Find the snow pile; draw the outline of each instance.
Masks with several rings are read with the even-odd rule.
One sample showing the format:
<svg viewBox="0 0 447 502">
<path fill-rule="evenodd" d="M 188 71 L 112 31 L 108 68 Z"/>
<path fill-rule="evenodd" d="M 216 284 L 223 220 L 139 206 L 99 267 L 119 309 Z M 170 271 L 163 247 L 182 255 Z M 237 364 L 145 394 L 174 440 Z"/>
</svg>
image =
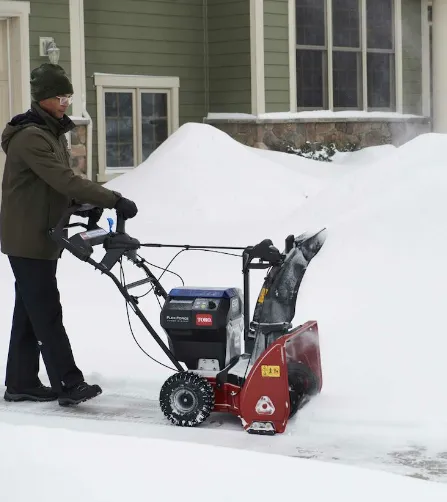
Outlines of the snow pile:
<svg viewBox="0 0 447 502">
<path fill-rule="evenodd" d="M 299 437 L 299 444 L 317 444 L 323 449 L 337 448 L 345 433 L 356 431 L 362 438 L 362 451 L 373 451 L 376 438 L 393 445 L 395 433 L 404 441 L 432 441 L 447 452 L 446 428 L 447 410 L 444 387 L 447 371 L 444 361 L 447 345 L 443 332 L 447 279 L 446 248 L 447 176 L 444 157 L 447 144 L 446 135 L 423 135 L 399 148 L 371 149 L 345 156 L 328 165 L 278 153 L 253 150 L 234 141 L 221 132 L 206 125 L 188 124 L 171 137 L 139 168 L 107 184 L 137 202 L 141 213 L 127 224 L 128 232 L 142 241 L 200 245 L 248 246 L 268 237 L 281 249 L 286 235 L 328 227 L 328 238 L 323 248 L 310 265 L 299 293 L 295 323 L 315 319 L 319 321 L 324 382 L 323 392 L 290 423 L 287 433 Z M 125 381 L 127 387 L 161 382 L 169 373 L 142 354 L 130 336 L 124 302 L 112 282 L 66 252 L 60 266 L 59 278 L 66 325 L 77 361 L 89 379 L 98 372 L 106 395 L 112 379 Z M 181 275 L 190 286 L 242 286 L 241 258 L 206 252 L 192 251 L 180 254 L 169 269 Z M 1 331 L 9 334 L 13 297 L 12 279 L 6 257 L 0 257 Z M 131 312 L 134 333 L 142 347 L 164 363 L 168 360 Z M 165 267 L 178 250 L 143 248 L 140 253 L 153 263 Z M 146 295 L 139 304 L 160 334 L 158 302 Z M 253 307 L 264 273 L 253 273 L 251 303 Z M 166 272 L 162 281 L 167 290 L 182 283 L 178 277 Z M 6 359 L 8 336 L 0 338 L 0 366 Z M 127 282 L 142 277 L 126 263 Z M 107 228 L 106 217 L 115 213 L 105 212 L 102 224 Z M 103 255 L 101 248 L 94 254 L 97 260 Z M 138 295 L 148 290 L 143 287 L 135 291 Z"/>
<path fill-rule="evenodd" d="M 130 173 L 109 182 L 107 186 L 134 198 L 143 212 L 136 221 L 140 229 L 144 220 L 144 231 L 149 232 L 162 227 L 163 234 L 170 237 L 170 232 L 181 232 L 191 235 L 191 226 L 217 228 L 222 225 L 227 227 L 256 225 L 261 221 L 270 224 L 277 221 L 279 215 L 305 202 L 309 195 L 318 192 L 322 184 L 308 174 L 302 174 L 298 170 L 292 171 L 272 158 L 259 157 L 256 150 L 247 148 L 212 126 L 191 123 L 185 125 L 165 142 L 142 164 Z"/>
<path fill-rule="evenodd" d="M 297 321 L 315 317 L 320 323 L 325 381 L 325 396 L 331 399 L 330 409 L 326 409 L 324 396 L 315 407 L 315 414 L 321 417 L 319 406 L 323 406 L 325 412 L 343 419 L 394 420 L 400 423 L 445 423 L 447 419 L 447 401 L 442 398 L 447 371 L 444 363 L 447 346 L 444 335 L 444 306 L 447 295 L 447 267 L 444 250 L 447 243 L 447 228 L 445 224 L 447 179 L 444 156 L 447 136 L 433 134 L 420 137 L 398 149 L 384 160 L 356 170 L 317 195 L 295 214 L 298 227 L 327 225 L 329 238 L 301 288 Z M 340 405 L 332 409 L 334 397 L 340 398 Z"/>
<path fill-rule="evenodd" d="M 351 169 L 357 166 L 362 166 L 376 162 L 380 160 L 386 160 L 386 157 L 395 153 L 396 147 L 392 145 L 380 145 L 382 146 L 368 147 L 351 152 L 336 152 L 332 158 L 332 162 L 344 166 L 345 168 L 350 167 Z"/>
<path fill-rule="evenodd" d="M 334 164 L 329 167 L 291 155 L 297 169 L 285 165 L 283 154 L 275 161 L 272 153 L 246 148 L 211 126 L 187 123 L 139 167 L 107 184 L 137 202 L 141 213 L 127 224 L 128 231 L 142 241 L 190 244 L 207 244 L 245 246 L 270 236 L 281 249 L 286 235 L 328 226 L 328 242 L 309 268 L 299 297 L 296 322 L 312 318 L 320 322 L 325 382 L 323 398 L 330 395 L 344 396 L 355 408 L 358 398 L 381 414 L 392 413 L 402 418 L 415 417 L 416 410 L 425 417 L 423 405 L 414 410 L 415 392 L 419 402 L 430 406 L 447 418 L 447 406 L 435 398 L 442 389 L 436 384 L 443 381 L 443 340 L 438 334 L 443 319 L 442 308 L 447 282 L 442 243 L 447 241 L 444 228 L 446 174 L 442 165 L 445 136 L 424 135 L 375 162 L 346 169 Z M 65 310 L 65 318 L 79 364 L 88 373 L 97 371 L 107 377 L 126 378 L 164 378 L 167 371 L 147 359 L 135 345 L 130 335 L 123 300 L 110 280 L 66 253 L 60 267 L 60 284 Z M 228 255 L 190 251 L 179 256 L 171 266 L 189 285 L 212 286 L 241 285 L 240 259 Z M 136 318 L 132 315 L 133 329 L 140 343 L 158 358 L 166 359 Z M 144 249 L 140 252 L 152 262 L 165 266 L 178 250 Z M 0 271 L 5 285 L 4 311 L 8 312 L 12 306 L 9 269 L 5 257 Z M 144 297 L 140 305 L 156 327 L 159 322 L 159 306 L 153 298 Z M 329 181 L 308 174 L 311 163 L 317 171 L 332 169 L 340 174 Z M 252 301 L 256 298 L 264 274 L 253 272 Z M 179 285 L 178 277 L 166 273 L 163 277 L 166 289 Z M 126 271 L 126 281 L 142 276 L 128 265 Z M 9 332 L 10 316 L 2 316 L 1 323 L 4 332 Z M 3 336 L 1 352 L 7 354 L 7 338 Z M 334 412 L 344 414 L 345 405 Z M 103 254 L 100 248 L 95 255 L 97 259 Z M 307 200 L 303 193 L 313 193 Z"/>
<path fill-rule="evenodd" d="M 373 502 L 380 500 L 404 500 L 408 502 L 444 502 L 447 496 L 447 486 L 350 467 L 325 464 L 313 461 L 200 445 L 193 445 L 162 440 L 70 432 L 62 429 L 8 426 L 0 424 L 0 441 L 7 454 L 0 456 L 1 499 L 8 502 L 22 502 L 29 499 L 38 502 L 60 502 L 62 492 L 64 502 L 121 502 L 125 500 L 144 500 L 146 493 L 149 500 L 193 502 L 209 497 L 216 502 L 226 502 L 232 494 L 239 500 L 246 501 L 288 499 L 294 491 L 303 499 L 319 502 L 334 500 Z M 269 481 L 258 483 L 260 472 L 269 472 Z M 226 480 L 225 487 L 221 487 L 215 473 L 219 471 L 219 479 Z M 68 488 L 66 484 L 77 480 L 75 488 Z M 243 470 L 235 472 L 235 462 Z"/>
</svg>

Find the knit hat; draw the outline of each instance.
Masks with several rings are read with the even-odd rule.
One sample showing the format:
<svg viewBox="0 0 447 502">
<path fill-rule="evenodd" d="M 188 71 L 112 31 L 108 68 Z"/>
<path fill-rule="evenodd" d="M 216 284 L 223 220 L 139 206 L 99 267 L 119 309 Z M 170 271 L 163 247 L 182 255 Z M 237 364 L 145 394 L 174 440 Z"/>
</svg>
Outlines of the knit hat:
<svg viewBox="0 0 447 502">
<path fill-rule="evenodd" d="M 39 101 L 61 95 L 68 94 L 73 94 L 73 87 L 66 72 L 61 66 L 49 63 L 44 63 L 39 67 L 34 69 L 31 73 L 31 94 L 34 101 Z"/>
</svg>

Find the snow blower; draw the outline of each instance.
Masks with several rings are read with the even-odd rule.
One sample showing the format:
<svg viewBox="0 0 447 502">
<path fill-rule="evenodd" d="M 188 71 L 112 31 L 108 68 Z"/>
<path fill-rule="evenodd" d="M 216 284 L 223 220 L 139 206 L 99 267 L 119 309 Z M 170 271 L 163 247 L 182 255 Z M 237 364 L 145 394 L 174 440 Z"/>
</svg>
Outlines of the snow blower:
<svg viewBox="0 0 447 502">
<path fill-rule="evenodd" d="M 111 278 L 125 299 L 127 308 L 131 308 L 167 356 L 174 368 L 154 359 L 136 342 L 142 351 L 158 363 L 175 371 L 164 383 L 159 393 L 159 404 L 164 415 L 172 423 L 179 426 L 195 427 L 206 421 L 212 412 L 230 413 L 240 418 L 243 427 L 248 433 L 272 435 L 285 432 L 288 421 L 315 395 L 321 391 L 322 381 L 318 326 L 316 321 L 309 321 L 299 326 L 292 327 L 298 291 L 308 265 L 324 243 L 326 232 L 325 228 L 312 235 L 287 236 L 282 254 L 268 238 L 254 246 L 241 247 L 180 245 L 172 244 L 141 243 L 126 233 L 124 220 L 118 213 L 115 232 L 110 217 L 108 231 L 98 225 L 100 211 L 92 205 L 73 205 L 50 234 L 59 246 Z M 167 292 L 148 266 L 148 262 L 136 252 L 143 247 L 166 247 L 181 248 L 181 252 L 192 249 L 226 253 L 238 250 L 242 259 L 243 289 L 236 287 L 202 288 L 182 285 Z M 161 305 L 160 324 L 166 335 L 167 344 L 160 337 L 139 308 L 139 297 L 131 294 L 131 289 L 149 284 L 150 291 L 165 301 Z M 268 269 L 250 321 L 250 270 Z M 145 278 L 126 285 L 122 263 L 123 256 L 144 272 Z M 94 246 L 103 245 L 105 253 L 100 263 L 91 257 Z M 73 214 L 88 218 L 88 222 L 68 223 Z M 68 229 L 79 225 L 84 230 L 69 237 Z M 121 272 L 119 280 L 112 270 L 118 262 Z M 172 260 L 161 275 L 167 272 Z"/>
</svg>

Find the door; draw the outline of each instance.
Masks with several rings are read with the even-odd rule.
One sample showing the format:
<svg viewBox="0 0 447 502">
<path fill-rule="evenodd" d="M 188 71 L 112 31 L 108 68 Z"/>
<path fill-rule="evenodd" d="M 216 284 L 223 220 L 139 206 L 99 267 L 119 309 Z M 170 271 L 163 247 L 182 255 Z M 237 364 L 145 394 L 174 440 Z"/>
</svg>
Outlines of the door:
<svg viewBox="0 0 447 502">
<path fill-rule="evenodd" d="M 10 82 L 9 59 L 9 21 L 6 19 L 0 19 L 0 132 L 2 131 L 6 124 L 10 119 Z M 3 174 L 5 158 L 6 157 L 2 149 L 0 147 L 0 181 L 3 177 Z"/>
</svg>

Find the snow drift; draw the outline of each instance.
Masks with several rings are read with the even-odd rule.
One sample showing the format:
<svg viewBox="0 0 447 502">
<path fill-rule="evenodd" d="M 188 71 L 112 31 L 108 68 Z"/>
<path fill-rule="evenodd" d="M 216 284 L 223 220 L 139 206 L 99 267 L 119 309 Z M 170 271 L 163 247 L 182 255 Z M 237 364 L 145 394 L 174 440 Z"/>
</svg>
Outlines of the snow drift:
<svg viewBox="0 0 447 502">
<path fill-rule="evenodd" d="M 447 229 L 444 221 L 447 210 L 447 173 L 444 159 L 447 135 L 425 134 L 399 148 L 353 154 L 324 165 L 297 157 L 250 149 L 230 139 L 227 135 L 207 125 L 189 124 L 174 133 L 141 167 L 106 184 L 135 200 L 141 212 L 126 225 L 129 233 L 144 242 L 246 246 L 270 237 L 280 249 L 287 234 L 328 228 L 326 244 L 310 265 L 298 296 L 295 323 L 315 319 L 319 322 L 324 381 L 323 393 L 305 408 L 290 425 L 289 432 L 300 436 L 300 442 L 334 444 L 342 437 L 339 432 L 359 430 L 364 437 L 392 439 L 396 433 L 406 441 L 431 439 L 440 448 L 447 448 L 444 431 L 447 420 L 447 401 L 444 397 L 445 367 L 444 306 L 447 295 L 447 268 L 444 249 L 447 243 Z M 95 373 L 106 379 L 121 379 L 130 387 L 134 381 L 160 382 L 171 372 L 143 356 L 130 336 L 123 300 L 108 279 L 66 253 L 61 264 L 59 277 L 66 324 L 78 364 L 89 377 Z M 207 252 L 181 253 L 170 267 L 192 286 L 242 286 L 240 258 Z M 14 291 L 6 258 L 0 258 L 2 312 L 0 330 L 9 333 Z M 156 358 L 167 360 L 134 316 L 131 320 L 138 342 Z M 150 261 L 164 268 L 177 251 L 166 249 L 145 249 L 140 252 Z M 152 323 L 159 329 L 159 308 L 156 301 L 145 296 L 140 305 Z M 162 278 L 166 289 L 179 285 L 179 278 L 167 273 Z M 263 278 L 261 272 L 252 282 L 252 306 Z M 0 338 L 0 361 L 6 361 L 8 336 Z M 140 277 L 126 265 L 127 281 Z"/>
</svg>

